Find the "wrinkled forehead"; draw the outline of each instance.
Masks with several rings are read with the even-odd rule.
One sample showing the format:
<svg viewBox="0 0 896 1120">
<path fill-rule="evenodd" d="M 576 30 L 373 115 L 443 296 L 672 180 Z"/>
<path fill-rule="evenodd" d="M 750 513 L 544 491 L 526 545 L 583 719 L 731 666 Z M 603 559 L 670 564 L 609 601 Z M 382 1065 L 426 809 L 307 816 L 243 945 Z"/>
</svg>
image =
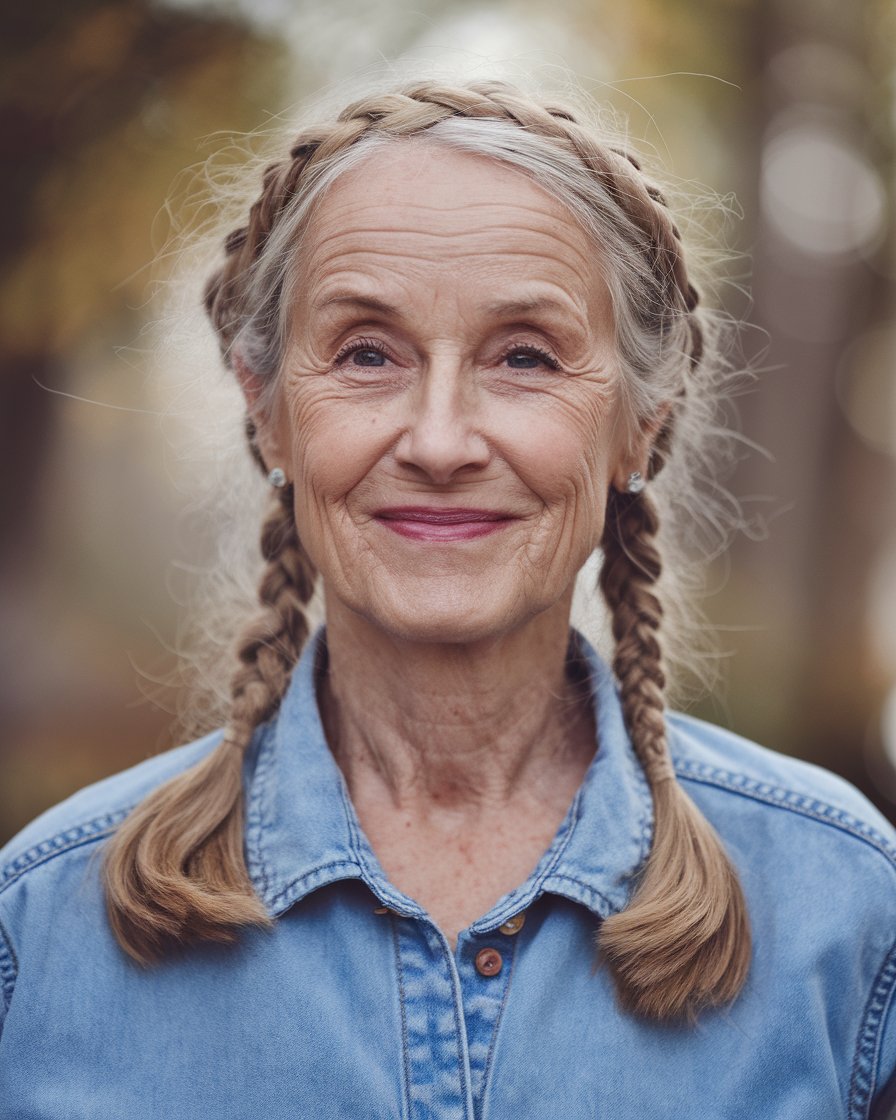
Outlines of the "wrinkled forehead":
<svg viewBox="0 0 896 1120">
<path fill-rule="evenodd" d="M 343 173 L 324 193 L 311 224 L 338 214 L 342 218 L 360 206 L 403 209 L 410 208 L 421 216 L 425 227 L 427 213 L 430 221 L 437 215 L 447 223 L 454 221 L 462 229 L 463 214 L 468 207 L 517 207 L 556 222 L 578 223 L 561 203 L 523 171 L 502 161 L 476 153 L 460 151 L 424 138 L 416 138 L 386 144 L 366 154 L 358 165 Z"/>
<path fill-rule="evenodd" d="M 300 243 L 297 280 L 305 298 L 350 276 L 363 276 L 375 284 L 426 285 L 448 275 L 462 274 L 470 284 L 530 285 L 541 282 L 558 289 L 584 311 L 604 314 L 608 298 L 598 252 L 579 221 L 566 206 L 522 171 L 482 155 L 456 151 L 423 139 L 390 144 L 373 152 L 329 187 L 316 206 Z"/>
</svg>

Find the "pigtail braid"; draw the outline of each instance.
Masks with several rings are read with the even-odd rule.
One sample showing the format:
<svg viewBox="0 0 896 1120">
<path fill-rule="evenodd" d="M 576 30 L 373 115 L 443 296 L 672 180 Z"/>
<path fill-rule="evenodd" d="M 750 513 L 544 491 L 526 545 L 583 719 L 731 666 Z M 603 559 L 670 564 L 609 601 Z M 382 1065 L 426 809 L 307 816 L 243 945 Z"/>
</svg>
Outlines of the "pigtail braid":
<svg viewBox="0 0 896 1120">
<path fill-rule="evenodd" d="M 647 180 L 636 157 L 605 142 L 567 106 L 531 99 L 503 82 L 475 82 L 461 87 L 423 80 L 346 105 L 334 120 L 302 129 L 286 157 L 265 168 L 262 189 L 244 224 L 226 237 L 224 261 L 208 282 L 204 300 L 227 366 L 243 365 L 262 383 L 272 385 L 282 364 L 283 306 L 293 248 L 315 198 L 350 148 L 367 140 L 421 137 L 451 118 L 506 122 L 538 136 L 568 165 L 572 156 L 601 190 L 604 228 L 618 231 L 630 268 L 620 305 L 640 343 L 619 352 L 635 378 L 652 387 L 652 400 L 672 400 L 672 408 L 653 445 L 647 477 L 659 472 L 670 451 L 676 418 L 687 404 L 688 373 L 700 365 L 704 347 L 697 293 L 688 277 L 681 240 L 661 190 Z M 733 999 L 744 983 L 750 958 L 750 935 L 743 893 L 720 840 L 675 778 L 666 738 L 660 626 L 658 516 L 648 491 L 636 496 L 611 491 L 608 501 L 600 585 L 612 613 L 617 646 L 614 661 L 625 721 L 652 792 L 655 824 L 652 849 L 629 907 L 605 920 L 598 935 L 599 949 L 614 973 L 621 1005 L 651 1020 L 672 1020 Z M 121 944 L 138 962 L 156 961 L 171 944 L 232 939 L 239 927 L 269 920 L 251 887 L 243 856 L 243 757 L 257 726 L 274 715 L 308 632 L 305 609 L 314 588 L 315 571 L 297 536 L 289 488 L 276 496 L 261 533 L 265 567 L 259 589 L 262 611 L 239 639 L 230 718 L 222 744 L 193 769 L 162 786 L 137 807 L 110 842 L 105 871 L 110 920 Z M 259 467 L 264 470 L 251 425 L 248 442 Z"/>
<path fill-rule="evenodd" d="M 656 509 L 648 494 L 622 494 L 611 488 L 603 539 L 604 561 L 599 580 L 612 614 L 616 648 L 613 666 L 620 685 L 620 699 L 631 739 L 650 786 L 654 805 L 654 836 L 651 852 L 629 907 L 603 921 L 598 937 L 599 949 L 613 971 L 621 1004 L 630 1011 L 652 1020 L 694 1019 L 702 1008 L 731 1002 L 744 984 L 750 961 L 750 933 L 746 905 L 738 877 L 715 831 L 677 781 L 668 748 L 664 716 L 664 677 L 658 633 L 663 610 L 654 589 L 662 567 L 655 540 L 659 525 Z"/>
<path fill-rule="evenodd" d="M 292 488 L 288 486 L 274 496 L 262 528 L 261 545 L 265 565 L 258 589 L 262 609 L 241 635 L 237 646 L 238 666 L 231 683 L 231 716 L 220 745 L 195 766 L 150 793 L 125 820 L 109 843 L 104 866 L 107 906 L 111 925 L 120 944 L 139 964 L 155 963 L 171 947 L 204 941 L 233 942 L 240 927 L 269 924 L 268 917 L 250 882 L 244 855 L 243 759 L 255 730 L 276 711 L 309 631 L 305 608 L 313 593 L 316 572 L 298 537 L 292 509 Z M 251 450 L 261 466 L 251 423 L 248 429 Z"/>
<path fill-rule="evenodd" d="M 660 640 L 662 608 L 656 587 L 663 567 L 656 542 L 660 520 L 649 491 L 623 494 L 611 487 L 607 503 L 600 585 L 611 612 L 616 647 L 613 665 L 619 684 L 623 713 L 633 745 L 651 789 L 654 812 L 654 838 L 649 856 L 629 907 L 602 922 L 597 947 L 614 972 L 620 1004 L 634 1013 L 655 1021 L 694 1020 L 702 1008 L 730 1003 L 742 989 L 750 965 L 751 939 L 746 903 L 738 876 L 717 834 L 676 779 L 668 746 L 664 710 L 665 677 Z M 648 464 L 648 480 L 655 478 L 671 454 L 677 414 L 686 401 L 689 376 L 702 363 L 705 341 L 698 309 L 699 293 L 689 279 L 679 232 L 661 190 L 644 177 L 638 160 L 626 151 L 609 148 L 589 159 L 641 235 L 654 286 L 652 299 L 645 301 L 644 326 L 662 340 L 673 338 L 684 359 L 683 372 L 670 412 L 654 439 Z M 594 142 L 571 123 L 570 134 L 584 160 Z"/>
</svg>

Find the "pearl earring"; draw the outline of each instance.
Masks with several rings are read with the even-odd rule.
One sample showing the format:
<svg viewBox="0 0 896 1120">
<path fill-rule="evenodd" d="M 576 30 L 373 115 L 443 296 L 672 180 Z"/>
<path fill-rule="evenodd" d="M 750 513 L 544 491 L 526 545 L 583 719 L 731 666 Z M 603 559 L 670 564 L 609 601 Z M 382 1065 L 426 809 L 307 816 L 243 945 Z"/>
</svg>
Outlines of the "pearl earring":
<svg viewBox="0 0 896 1120">
<path fill-rule="evenodd" d="M 638 494 L 644 490 L 646 483 L 639 471 L 633 471 L 628 477 L 626 487 L 626 491 L 631 494 Z"/>
<path fill-rule="evenodd" d="M 286 485 L 286 475 L 282 468 L 278 467 L 274 467 L 268 474 L 268 481 L 271 486 L 280 489 Z"/>
</svg>

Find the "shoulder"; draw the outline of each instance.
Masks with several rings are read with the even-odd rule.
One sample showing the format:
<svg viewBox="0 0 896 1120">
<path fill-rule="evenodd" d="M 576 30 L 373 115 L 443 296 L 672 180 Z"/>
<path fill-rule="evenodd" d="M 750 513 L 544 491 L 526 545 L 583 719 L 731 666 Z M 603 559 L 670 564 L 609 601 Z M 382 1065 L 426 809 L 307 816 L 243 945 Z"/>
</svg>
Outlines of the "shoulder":
<svg viewBox="0 0 896 1120">
<path fill-rule="evenodd" d="M 0 849 L 0 895 L 35 868 L 55 861 L 69 853 L 91 847 L 110 834 L 125 816 L 153 789 L 193 765 L 218 744 L 222 732 L 217 731 L 199 740 L 157 755 L 131 768 L 84 788 L 39 816 Z"/>
<path fill-rule="evenodd" d="M 815 992 L 823 1016 L 853 1054 L 849 1088 L 850 1116 L 866 1116 L 874 1093 L 887 1083 L 896 1084 L 896 830 L 856 787 L 825 769 L 756 745 L 733 733 L 688 716 L 673 714 L 668 719 L 670 747 L 679 781 L 718 832 L 737 867 L 746 894 L 754 938 L 753 983 L 768 992 L 785 993 L 794 1007 Z M 807 1029 L 814 1011 L 804 1010 Z"/>
<path fill-rule="evenodd" d="M 670 713 L 670 747 L 678 776 L 687 784 L 716 789 L 722 799 L 745 798 L 760 805 L 836 828 L 878 848 L 896 864 L 896 830 L 859 790 L 842 778 L 816 765 L 767 749 L 732 732 L 684 714 Z"/>
<path fill-rule="evenodd" d="M 882 905 L 896 927 L 896 830 L 859 790 L 842 778 L 822 768 L 760 746 L 732 732 L 683 714 L 669 715 L 670 747 L 678 779 L 721 835 L 744 870 L 748 868 L 770 883 L 766 871 L 792 862 L 807 890 L 815 879 L 818 890 L 840 890 L 851 898 L 876 896 L 875 905 Z"/>
</svg>

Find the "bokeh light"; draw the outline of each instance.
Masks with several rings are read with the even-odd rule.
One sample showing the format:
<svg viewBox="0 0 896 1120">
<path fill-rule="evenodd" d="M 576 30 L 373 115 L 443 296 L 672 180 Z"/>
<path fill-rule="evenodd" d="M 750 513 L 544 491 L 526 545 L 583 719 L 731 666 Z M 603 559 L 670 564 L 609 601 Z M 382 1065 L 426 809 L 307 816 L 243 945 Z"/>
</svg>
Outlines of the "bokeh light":
<svg viewBox="0 0 896 1120">
<path fill-rule="evenodd" d="M 764 145 L 761 166 L 761 202 L 763 213 L 785 241 L 807 255 L 815 257 L 837 257 L 863 252 L 879 243 L 884 231 L 886 212 L 885 192 L 877 171 L 855 143 L 836 128 L 808 117 L 780 128 L 773 124 L 770 137 Z"/>
<path fill-rule="evenodd" d="M 239 440 L 240 406 L 211 346 L 212 380 L 198 378 L 210 342 L 200 317 L 172 335 L 152 291 L 174 289 L 166 250 L 168 218 L 185 200 L 179 173 L 221 150 L 220 167 L 240 160 L 241 134 L 287 122 L 294 106 L 414 61 L 418 73 L 507 74 L 553 87 L 577 82 L 614 112 L 627 114 L 632 142 L 669 169 L 672 204 L 683 189 L 682 226 L 686 239 L 708 222 L 708 252 L 722 278 L 700 282 L 704 302 L 754 323 L 732 365 L 754 365 L 757 376 L 733 405 L 746 439 L 734 476 L 715 479 L 742 499 L 744 529 L 711 581 L 710 624 L 721 631 L 719 662 L 727 679 L 695 711 L 762 743 L 836 769 L 888 810 L 896 680 L 896 250 L 892 226 L 896 148 L 894 0 L 848 5 L 806 0 L 601 4 L 567 0 L 421 0 L 411 7 L 397 0 L 119 0 L 47 0 L 38 19 L 24 6 L 4 37 L 3 121 L 16 159 L 0 183 L 6 220 L 0 285 L 0 611 L 0 840 L 72 790 L 174 743 L 169 711 L 142 699 L 173 670 L 179 605 L 191 599 L 191 566 L 205 563 L 230 514 L 216 492 L 240 507 L 241 493 L 203 457 L 200 443 L 220 427 Z M 183 308 L 199 309 L 202 276 L 178 291 Z"/>
</svg>

